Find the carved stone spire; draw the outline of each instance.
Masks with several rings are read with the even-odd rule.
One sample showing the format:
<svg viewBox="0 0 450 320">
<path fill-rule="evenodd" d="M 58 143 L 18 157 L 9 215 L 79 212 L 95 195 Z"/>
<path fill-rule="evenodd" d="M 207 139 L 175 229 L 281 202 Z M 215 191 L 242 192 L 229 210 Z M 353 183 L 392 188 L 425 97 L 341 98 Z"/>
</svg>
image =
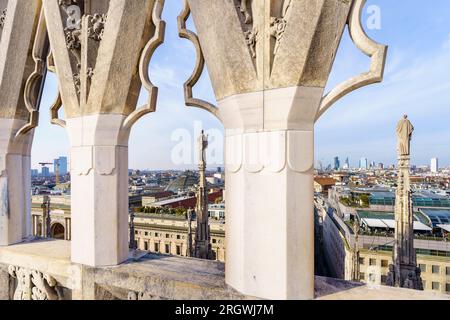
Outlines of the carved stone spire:
<svg viewBox="0 0 450 320">
<path fill-rule="evenodd" d="M 132 250 L 136 250 L 137 248 L 135 237 L 135 222 L 134 224 L 135 215 L 134 211 L 131 211 L 130 215 L 130 219 L 129 236 L 129 248 Z"/>
<path fill-rule="evenodd" d="M 196 258 L 207 259 L 214 259 L 210 241 L 210 233 L 208 219 L 208 195 L 206 179 L 206 156 L 205 152 L 208 145 L 208 138 L 202 133 L 198 140 L 199 146 L 199 182 L 197 194 L 197 203 L 196 208 L 197 226 L 196 230 L 194 255 Z"/>
<path fill-rule="evenodd" d="M 393 264 L 390 268 L 388 279 L 388 285 L 419 290 L 423 290 L 422 280 L 420 274 L 420 269 L 417 267 L 416 254 L 414 247 L 413 213 L 412 196 L 410 185 L 410 141 L 414 128 L 405 115 L 404 118 L 398 123 L 397 130 L 398 146 L 397 150 L 398 154 L 398 179 L 396 195 L 395 216 L 395 241 L 393 253 Z"/>
<path fill-rule="evenodd" d="M 39 235 L 43 238 L 50 238 L 51 236 L 51 223 L 50 206 L 51 202 L 49 196 L 44 196 L 43 201 L 41 207 L 43 211 L 43 220 L 42 224 L 41 235 Z"/>
<path fill-rule="evenodd" d="M 354 222 L 353 227 L 353 231 L 355 235 L 355 241 L 353 249 L 352 262 L 352 281 L 356 282 L 360 280 L 360 266 L 359 262 L 360 254 L 358 243 L 359 239 L 360 224 L 356 216 Z"/>
</svg>

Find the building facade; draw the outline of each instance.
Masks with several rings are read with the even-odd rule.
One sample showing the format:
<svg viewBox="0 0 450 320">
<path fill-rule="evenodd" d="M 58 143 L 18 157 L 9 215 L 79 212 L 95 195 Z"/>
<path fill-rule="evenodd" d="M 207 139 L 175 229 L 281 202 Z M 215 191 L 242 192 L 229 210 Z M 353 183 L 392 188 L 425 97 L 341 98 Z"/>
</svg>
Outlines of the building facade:
<svg viewBox="0 0 450 320">
<path fill-rule="evenodd" d="M 439 163 L 438 158 L 432 158 L 431 160 L 431 164 L 430 169 L 432 173 L 438 173 L 439 171 Z"/>
<path fill-rule="evenodd" d="M 323 252 L 330 276 L 351 281 L 353 268 L 352 263 L 354 252 L 355 236 L 347 223 L 333 210 L 317 207 L 317 213 L 322 217 L 323 243 Z M 417 264 L 421 271 L 422 283 L 424 290 L 450 294 L 450 243 L 446 242 L 421 239 L 415 239 L 414 244 L 417 255 Z M 359 235 L 358 240 L 360 282 L 376 285 L 386 285 L 390 264 L 392 264 L 392 246 L 394 242 L 394 237 Z"/>
<path fill-rule="evenodd" d="M 148 214 L 136 213 L 134 220 L 136 248 L 143 251 L 148 251 L 153 253 L 168 254 L 186 257 L 189 256 L 189 247 L 188 243 L 189 239 L 189 221 L 184 217 L 154 215 Z M 210 221 L 210 228 L 211 246 L 217 261 L 225 262 L 225 224 L 221 222 Z M 193 220 L 191 235 L 193 242 L 195 246 L 195 238 L 196 222 Z"/>
</svg>

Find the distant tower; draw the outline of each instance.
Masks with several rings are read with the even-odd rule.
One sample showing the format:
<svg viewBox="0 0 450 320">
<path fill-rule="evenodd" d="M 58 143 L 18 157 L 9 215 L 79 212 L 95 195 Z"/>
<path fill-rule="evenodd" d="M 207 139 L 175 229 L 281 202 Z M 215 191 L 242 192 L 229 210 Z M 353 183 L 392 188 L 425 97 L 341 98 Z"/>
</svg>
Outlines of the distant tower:
<svg viewBox="0 0 450 320">
<path fill-rule="evenodd" d="M 335 157 L 334 160 L 334 170 L 337 171 L 340 169 L 340 162 L 339 157 Z"/>
<path fill-rule="evenodd" d="M 432 158 L 431 161 L 431 173 L 438 173 L 439 169 L 439 165 L 438 158 Z"/>
<path fill-rule="evenodd" d="M 188 226 L 188 239 L 187 252 L 187 256 L 191 257 L 194 256 L 193 244 L 192 237 L 192 215 L 193 211 L 190 207 L 187 212 Z"/>
<path fill-rule="evenodd" d="M 344 164 L 343 168 L 344 170 L 348 170 L 350 169 L 349 158 L 347 157 Z"/>
<path fill-rule="evenodd" d="M 359 237 L 360 225 L 357 217 L 355 215 L 355 219 L 353 225 L 353 231 L 355 235 L 355 240 L 353 249 L 352 260 L 352 281 L 359 282 L 360 280 L 360 264 L 359 262 L 360 258 L 359 243 L 358 245 Z"/>
<path fill-rule="evenodd" d="M 393 263 L 390 267 L 387 284 L 393 286 L 419 290 L 423 290 L 422 280 L 420 274 L 420 269 L 417 267 L 416 254 L 414 247 L 413 216 L 413 210 L 411 197 L 410 178 L 410 142 L 414 128 L 406 116 L 398 123 L 397 130 L 398 144 L 397 148 L 398 154 L 398 184 L 396 194 L 395 219 L 396 220 L 395 229 L 395 241 L 393 253 Z"/>
<path fill-rule="evenodd" d="M 134 221 L 135 217 L 135 213 L 132 211 L 131 210 L 130 217 L 130 222 L 129 233 L 130 231 L 129 238 L 129 248 L 132 250 L 137 250 L 137 247 L 135 237 L 135 225 Z"/>
<path fill-rule="evenodd" d="M 210 241 L 210 233 L 208 219 L 208 196 L 206 178 L 206 156 L 205 152 L 208 145 L 208 140 L 203 131 L 198 141 L 199 143 L 199 182 L 197 194 L 197 200 L 196 211 L 197 223 L 195 241 L 194 257 L 204 259 L 214 259 Z"/>
<path fill-rule="evenodd" d="M 360 164 L 360 169 L 365 170 L 369 169 L 368 168 L 368 159 L 363 157 L 362 159 L 361 157 Z"/>
<path fill-rule="evenodd" d="M 51 236 L 51 225 L 50 206 L 51 202 L 50 201 L 50 197 L 48 196 L 44 196 L 42 205 L 40 206 L 43 210 L 42 222 L 41 235 L 39 235 L 43 238 L 50 238 Z"/>
</svg>

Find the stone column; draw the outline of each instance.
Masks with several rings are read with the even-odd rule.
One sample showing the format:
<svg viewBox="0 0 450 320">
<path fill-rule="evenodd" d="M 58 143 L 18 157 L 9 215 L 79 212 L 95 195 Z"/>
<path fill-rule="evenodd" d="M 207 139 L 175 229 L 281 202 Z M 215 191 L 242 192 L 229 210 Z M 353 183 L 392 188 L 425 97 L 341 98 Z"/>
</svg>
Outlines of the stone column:
<svg viewBox="0 0 450 320">
<path fill-rule="evenodd" d="M 40 58 L 47 54 L 45 32 L 42 27 L 42 19 L 40 19 L 41 1 L 29 1 L 25 0 L 7 1 L 2 0 L 0 4 L 0 12 L 4 12 L 0 26 L 0 129 L 0 245 L 4 246 L 17 243 L 31 235 L 31 174 L 30 155 L 33 136 L 33 129 L 37 123 L 37 114 L 36 109 L 39 104 L 45 70 Z"/>
<path fill-rule="evenodd" d="M 71 239 L 71 219 L 69 218 L 65 218 L 65 240 L 70 241 Z"/>
<path fill-rule="evenodd" d="M 310 299 L 314 297 L 314 230 L 313 193 L 314 125 L 318 118 L 337 100 L 349 92 L 368 84 L 381 81 L 386 48 L 368 39 L 361 27 L 360 16 L 365 1 L 317 0 L 210 1 L 206 0 L 186 0 L 184 9 L 179 18 L 180 37 L 189 39 L 196 46 L 198 57 L 195 71 L 185 85 L 186 105 L 204 109 L 216 115 L 225 126 L 226 207 L 226 283 L 246 295 L 269 299 Z M 346 22 L 356 46 L 372 58 L 371 72 L 348 80 L 324 96 L 324 91 Z M 192 89 L 199 77 L 206 62 L 218 103 L 218 107 L 194 97 Z M 199 38 L 185 28 L 191 10 Z"/>
<path fill-rule="evenodd" d="M 155 49 L 162 43 L 164 34 L 164 22 L 160 20 L 164 0 L 125 0 L 67 1 L 49 0 L 44 2 L 44 8 L 48 23 L 48 29 L 55 69 L 59 82 L 61 102 L 53 108 L 53 122 L 68 129 L 71 148 L 71 185 L 72 191 L 71 238 L 72 258 L 73 262 L 95 267 L 119 264 L 128 258 L 128 140 L 131 127 L 141 117 L 155 110 L 157 90 L 150 81 L 148 73 L 148 64 Z M 149 103 L 138 108 L 136 106 L 142 85 L 149 93 Z M 57 111 L 63 104 L 67 120 L 57 119 Z"/>
<path fill-rule="evenodd" d="M 69 119 L 66 126 L 71 138 L 71 173 L 72 251 L 72 261 L 88 265 L 114 265 L 127 259 L 128 255 L 128 153 L 127 134 L 121 142 L 119 139 L 124 119 L 122 115 L 95 115 Z"/>
</svg>

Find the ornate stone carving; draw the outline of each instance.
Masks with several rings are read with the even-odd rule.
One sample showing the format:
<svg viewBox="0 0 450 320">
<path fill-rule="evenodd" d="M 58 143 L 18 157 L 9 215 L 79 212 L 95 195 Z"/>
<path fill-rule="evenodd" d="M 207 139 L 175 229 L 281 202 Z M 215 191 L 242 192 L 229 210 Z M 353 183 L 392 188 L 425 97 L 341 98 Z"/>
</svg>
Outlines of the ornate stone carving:
<svg viewBox="0 0 450 320">
<path fill-rule="evenodd" d="M 284 4 L 283 9 L 282 16 L 280 17 L 271 17 L 270 22 L 270 32 L 271 36 L 275 38 L 276 41 L 273 54 L 277 54 L 279 47 L 288 23 L 286 17 L 288 13 L 290 8 L 291 0 L 286 0 Z"/>
<path fill-rule="evenodd" d="M 250 0 L 240 0 L 240 5 L 239 3 L 238 8 L 243 15 L 244 15 L 245 20 L 245 24 L 250 24 L 253 22 L 253 18 L 250 11 L 248 4 L 248 1 Z"/>
<path fill-rule="evenodd" d="M 96 41 L 101 41 L 103 36 L 105 24 L 106 24 L 107 16 L 106 14 L 101 14 L 87 15 L 88 27 L 88 37 Z"/>
<path fill-rule="evenodd" d="M 256 59 L 257 55 L 256 49 L 256 45 L 258 40 L 258 31 L 256 27 L 253 22 L 254 21 L 251 9 L 251 0 L 237 0 L 240 2 L 236 6 L 240 12 L 243 16 L 244 20 L 243 30 L 245 38 L 246 43 L 253 59 Z"/>
<path fill-rule="evenodd" d="M 82 23 L 82 19 L 81 9 L 78 5 L 78 0 L 60 0 L 59 4 L 67 14 L 67 18 L 64 30 L 66 38 L 66 45 L 70 52 L 76 59 L 76 70 L 73 75 L 74 82 L 78 95 L 81 91 L 80 68 L 81 70 L 81 45 Z"/>
<path fill-rule="evenodd" d="M 141 300 L 155 300 L 155 296 L 150 295 L 149 293 L 143 292 L 138 292 L 130 291 L 128 294 L 128 300 L 134 301 Z"/>
<path fill-rule="evenodd" d="M 204 68 L 205 62 L 203 54 L 198 37 L 195 33 L 187 29 L 186 23 L 190 16 L 191 12 L 189 4 L 187 0 L 183 0 L 184 2 L 184 6 L 182 11 L 178 17 L 178 26 L 179 36 L 192 42 L 195 48 L 196 52 L 196 62 L 194 70 L 192 74 L 188 80 L 184 84 L 185 105 L 192 107 L 196 107 L 208 111 L 213 114 L 219 119 L 219 115 L 217 107 L 207 101 L 196 98 L 193 97 L 193 88 L 199 80 L 203 72 Z"/>
<path fill-rule="evenodd" d="M 59 5 L 69 6 L 74 4 L 78 4 L 78 0 L 59 0 Z"/>
<path fill-rule="evenodd" d="M 25 105 L 29 113 L 29 118 L 27 123 L 17 132 L 16 136 L 18 136 L 26 134 L 36 127 L 38 126 L 39 118 L 39 107 L 42 96 L 41 94 L 43 89 L 43 83 L 46 72 L 46 67 L 45 60 L 49 53 L 49 42 L 46 27 L 45 17 L 42 9 L 41 11 L 32 51 L 32 57 L 34 61 L 34 70 L 27 79 L 24 90 L 24 99 Z"/>
<path fill-rule="evenodd" d="M 77 90 L 77 93 L 80 93 L 81 91 L 81 80 L 80 75 L 79 73 L 75 73 L 73 76 L 75 86 Z"/>
<path fill-rule="evenodd" d="M 256 27 L 251 30 L 247 31 L 244 33 L 245 35 L 246 42 L 250 50 L 251 54 L 253 58 L 256 58 L 257 54 L 256 53 L 256 46 L 258 35 L 258 31 Z"/>
<path fill-rule="evenodd" d="M 6 17 L 7 11 L 6 7 L 1 13 L 0 16 L 0 31 L 3 28 Z"/>
<path fill-rule="evenodd" d="M 364 30 L 361 22 L 363 10 L 366 0 L 354 0 L 352 8 L 348 20 L 348 26 L 350 35 L 353 42 L 363 53 L 371 58 L 371 66 L 369 70 L 347 80 L 338 85 L 323 97 L 316 119 L 317 120 L 337 101 L 349 93 L 365 86 L 375 83 L 382 82 L 387 53 L 387 46 L 378 43 L 369 38 Z M 344 4 L 349 4 L 349 0 L 341 0 Z"/>
<path fill-rule="evenodd" d="M 14 294 L 14 300 L 60 300 L 56 290 L 57 282 L 54 278 L 47 274 L 42 273 L 38 271 L 15 266 L 9 266 L 8 271 L 11 277 L 17 279 L 17 287 Z"/>
</svg>

